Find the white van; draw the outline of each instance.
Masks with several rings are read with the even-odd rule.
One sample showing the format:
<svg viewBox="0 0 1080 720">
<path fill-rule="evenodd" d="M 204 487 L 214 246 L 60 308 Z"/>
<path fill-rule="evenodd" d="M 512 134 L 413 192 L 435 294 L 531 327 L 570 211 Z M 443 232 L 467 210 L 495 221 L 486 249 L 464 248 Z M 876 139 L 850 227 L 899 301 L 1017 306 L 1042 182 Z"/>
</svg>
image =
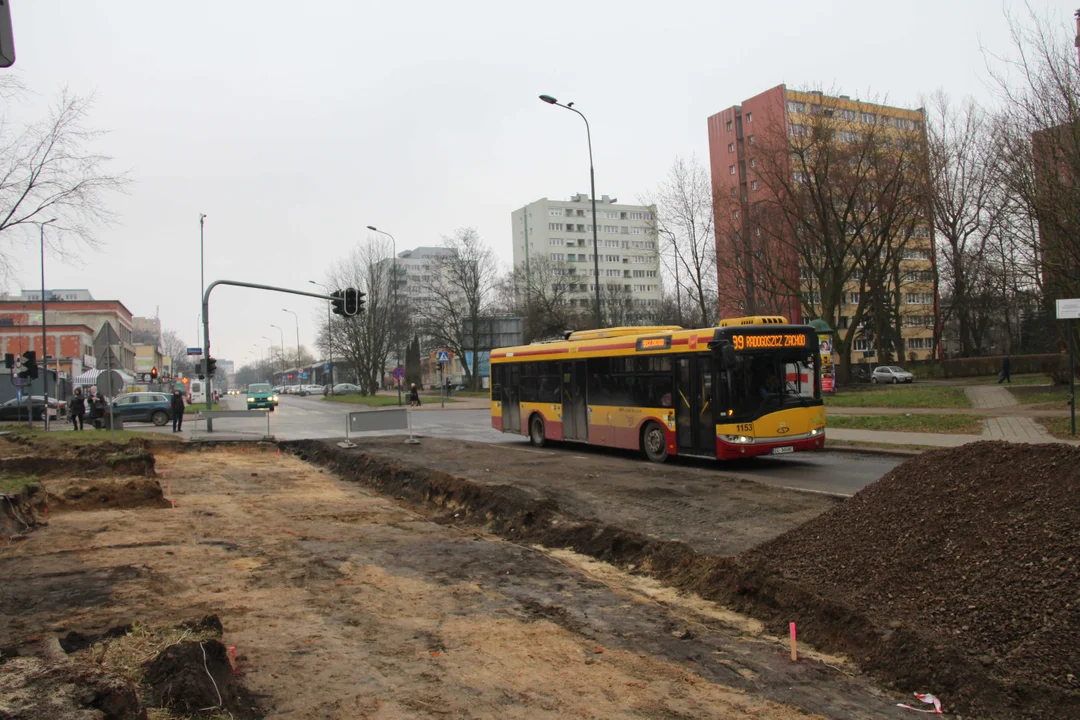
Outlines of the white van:
<svg viewBox="0 0 1080 720">
<path fill-rule="evenodd" d="M 192 379 L 189 385 L 188 404 L 196 403 L 205 404 L 206 402 L 206 386 L 205 382 L 197 379 Z"/>
</svg>

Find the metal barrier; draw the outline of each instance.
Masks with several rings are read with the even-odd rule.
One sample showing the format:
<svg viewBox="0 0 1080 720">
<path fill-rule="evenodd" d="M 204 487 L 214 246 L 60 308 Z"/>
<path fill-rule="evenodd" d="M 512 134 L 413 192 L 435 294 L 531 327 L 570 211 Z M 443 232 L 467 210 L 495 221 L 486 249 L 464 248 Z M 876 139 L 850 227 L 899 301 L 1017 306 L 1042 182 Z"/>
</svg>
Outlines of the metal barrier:
<svg viewBox="0 0 1080 720">
<path fill-rule="evenodd" d="M 262 416 L 266 416 L 266 432 L 263 438 L 268 438 L 272 437 L 270 429 L 270 413 L 265 410 L 204 410 L 196 413 L 195 421 L 209 421 L 214 419 L 237 418 L 253 418 Z M 206 432 L 209 434 L 213 433 L 212 423 L 207 422 Z"/>
<path fill-rule="evenodd" d="M 345 441 L 337 443 L 342 448 L 353 448 L 357 445 L 350 440 L 350 432 L 372 432 L 394 430 L 409 430 L 409 436 L 405 444 L 418 444 L 419 440 L 413 437 L 411 425 L 411 414 L 407 408 L 396 408 L 388 410 L 375 410 L 346 413 Z"/>
</svg>

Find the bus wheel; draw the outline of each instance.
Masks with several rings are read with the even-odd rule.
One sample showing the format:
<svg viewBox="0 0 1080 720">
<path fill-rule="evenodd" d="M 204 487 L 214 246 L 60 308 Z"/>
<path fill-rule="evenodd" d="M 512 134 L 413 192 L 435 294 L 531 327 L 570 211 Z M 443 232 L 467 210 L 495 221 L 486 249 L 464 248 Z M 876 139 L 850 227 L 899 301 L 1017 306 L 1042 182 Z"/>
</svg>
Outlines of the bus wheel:
<svg viewBox="0 0 1080 720">
<path fill-rule="evenodd" d="M 539 415 L 534 415 L 530 422 L 530 433 L 529 435 L 531 444 L 536 447 L 543 447 L 545 443 L 545 430 L 543 418 Z"/>
<path fill-rule="evenodd" d="M 665 432 L 658 423 L 650 422 L 645 427 L 642 437 L 642 443 L 643 449 L 648 459 L 653 462 L 660 463 L 665 462 L 668 456 Z"/>
</svg>

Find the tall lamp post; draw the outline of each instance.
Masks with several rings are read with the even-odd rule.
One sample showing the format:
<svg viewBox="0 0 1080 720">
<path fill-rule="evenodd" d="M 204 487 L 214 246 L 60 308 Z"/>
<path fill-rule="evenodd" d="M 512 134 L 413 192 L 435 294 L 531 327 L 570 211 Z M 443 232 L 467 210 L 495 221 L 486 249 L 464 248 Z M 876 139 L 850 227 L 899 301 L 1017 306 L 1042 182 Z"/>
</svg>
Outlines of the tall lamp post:
<svg viewBox="0 0 1080 720">
<path fill-rule="evenodd" d="M 679 254 L 674 233 L 667 230 L 659 230 L 661 232 L 670 237 L 674 253 L 675 276 L 677 299 L 677 304 L 678 324 L 683 327 L 683 321 L 681 301 L 681 288 L 679 278 Z"/>
<path fill-rule="evenodd" d="M 299 375 L 301 360 L 300 355 L 299 324 L 297 312 L 282 308 L 282 311 L 293 314 L 296 325 L 297 358 L 297 370 Z"/>
<path fill-rule="evenodd" d="M 397 257 L 396 250 L 396 240 L 393 235 L 385 231 L 379 230 L 374 226 L 370 225 L 366 227 L 371 231 L 391 237 L 393 251 L 392 268 L 392 280 L 393 304 L 391 322 L 391 326 L 398 335 L 398 345 L 397 364 L 399 367 L 402 363 L 402 355 L 400 346 L 401 338 L 396 318 L 398 308 L 397 289 L 398 282 L 396 261 Z M 401 381 L 397 381 L 398 395 L 398 405 L 402 406 L 402 392 Z"/>
<path fill-rule="evenodd" d="M 283 330 L 278 326 L 271 323 L 271 327 L 279 330 L 280 339 L 281 343 L 280 345 L 281 349 L 282 361 L 282 375 L 284 375 L 285 365 L 284 345 L 283 334 Z"/>
<path fill-rule="evenodd" d="M 334 361 L 333 357 L 331 319 L 331 302 L 327 301 L 327 342 L 330 370 L 329 376 L 330 378 L 330 394 L 334 395 L 334 380 L 333 365 Z M 327 295 L 331 295 L 329 287 L 321 283 L 309 280 L 309 284 L 314 284 L 324 289 Z"/>
<path fill-rule="evenodd" d="M 41 272 L 41 302 L 42 324 L 42 347 L 41 360 L 43 384 L 43 415 L 45 431 L 49 431 L 48 394 L 48 374 L 47 332 L 46 305 L 45 266 L 44 245 L 44 226 L 54 222 L 58 219 L 54 218 L 40 224 Z M 31 398 L 29 415 L 32 419 L 32 400 Z M 56 350 L 57 362 L 59 357 L 59 343 Z"/>
<path fill-rule="evenodd" d="M 591 201 L 593 221 L 594 274 L 595 300 L 595 316 L 596 328 L 601 328 L 600 289 L 598 257 L 597 221 L 595 183 L 592 151 L 591 144 L 591 132 L 587 118 L 573 106 L 573 102 L 566 104 L 559 103 L 555 98 L 549 95 L 540 95 L 539 98 L 546 103 L 567 109 L 579 115 L 585 123 L 586 127 L 589 153 L 590 172 Z"/>
</svg>

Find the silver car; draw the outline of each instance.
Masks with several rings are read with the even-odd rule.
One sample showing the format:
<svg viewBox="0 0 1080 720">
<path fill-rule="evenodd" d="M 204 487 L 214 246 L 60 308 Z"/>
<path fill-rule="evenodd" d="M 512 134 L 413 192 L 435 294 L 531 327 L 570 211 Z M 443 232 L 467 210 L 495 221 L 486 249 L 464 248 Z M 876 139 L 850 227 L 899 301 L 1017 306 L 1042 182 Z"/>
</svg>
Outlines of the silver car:
<svg viewBox="0 0 1080 720">
<path fill-rule="evenodd" d="M 871 383 L 891 383 L 895 384 L 904 383 L 911 383 L 915 380 L 913 374 L 897 366 L 880 366 L 875 368 L 871 376 Z"/>
</svg>

